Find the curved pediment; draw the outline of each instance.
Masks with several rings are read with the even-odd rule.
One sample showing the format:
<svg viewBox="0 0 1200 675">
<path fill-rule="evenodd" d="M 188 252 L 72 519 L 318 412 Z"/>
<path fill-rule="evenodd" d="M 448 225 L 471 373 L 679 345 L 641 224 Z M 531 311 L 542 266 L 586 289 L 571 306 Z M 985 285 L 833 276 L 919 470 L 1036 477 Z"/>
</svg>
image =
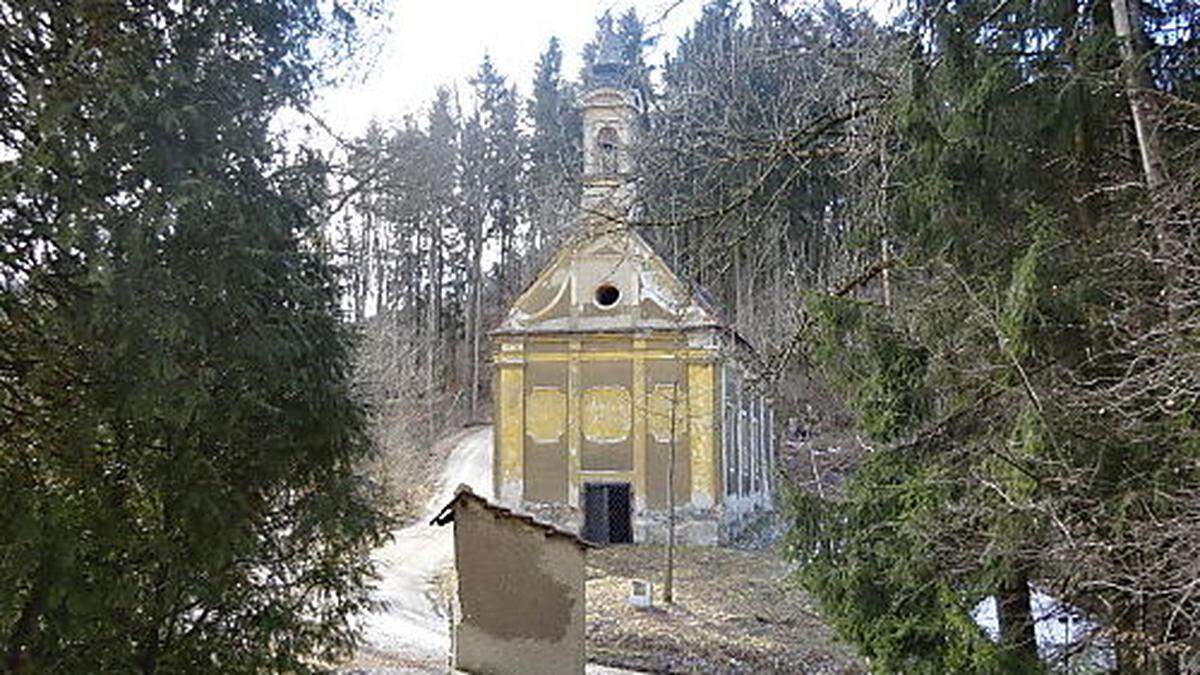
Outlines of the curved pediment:
<svg viewBox="0 0 1200 675">
<path fill-rule="evenodd" d="M 617 228 L 610 231 L 591 230 L 570 240 L 551 263 L 513 304 L 496 332 L 503 333 L 639 331 L 644 330 L 673 330 L 720 326 L 719 320 L 636 232 L 625 228 Z"/>
</svg>

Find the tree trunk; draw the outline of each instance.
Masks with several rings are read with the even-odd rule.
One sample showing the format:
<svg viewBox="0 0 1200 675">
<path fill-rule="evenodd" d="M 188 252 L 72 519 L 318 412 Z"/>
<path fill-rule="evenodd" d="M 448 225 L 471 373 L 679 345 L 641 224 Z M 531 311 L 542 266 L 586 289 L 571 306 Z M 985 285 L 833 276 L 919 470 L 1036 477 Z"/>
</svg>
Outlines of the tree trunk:
<svg viewBox="0 0 1200 675">
<path fill-rule="evenodd" d="M 1126 91 L 1133 119 L 1139 153 L 1147 186 L 1154 193 L 1166 185 L 1169 175 L 1159 136 L 1161 117 L 1156 97 L 1156 92 L 1146 60 L 1150 50 L 1142 25 L 1140 0 L 1111 0 L 1114 30 L 1119 40 Z M 1165 280 L 1166 319 L 1173 324 L 1178 318 L 1179 308 L 1186 300 L 1179 291 L 1180 264 L 1186 255 L 1181 238 L 1160 218 L 1155 222 L 1156 256 L 1160 262 Z"/>
<path fill-rule="evenodd" d="M 744 313 L 743 312 L 743 290 L 741 250 L 741 246 L 735 246 L 732 252 L 733 258 L 733 271 L 734 301 L 733 318 L 734 324 L 740 331 L 744 332 L 745 327 L 743 324 Z"/>
<path fill-rule="evenodd" d="M 50 572 L 50 565 L 45 557 L 39 563 L 37 572 L 34 577 L 34 582 L 21 608 L 21 612 L 12 627 L 7 637 L 5 660 L 6 671 L 13 674 L 31 672 L 36 670 L 27 653 L 33 645 L 38 630 L 37 625 L 44 611 L 50 589 L 53 583 Z"/>
<path fill-rule="evenodd" d="M 674 583 L 675 515 L 675 477 L 676 443 L 675 439 L 678 385 L 673 382 L 671 392 L 671 402 L 669 410 L 671 417 L 669 427 L 669 449 L 667 467 L 667 497 L 668 517 L 666 559 L 666 569 L 664 585 L 664 602 L 671 605 L 674 601 Z"/>
<path fill-rule="evenodd" d="M 472 274 L 474 278 L 472 305 L 472 313 L 471 374 L 470 418 L 473 422 L 478 419 L 478 399 L 480 372 L 480 344 L 482 296 L 482 237 L 479 225 L 473 225 L 474 255 Z"/>
<path fill-rule="evenodd" d="M 1158 134 L 1160 119 L 1153 86 L 1145 60 L 1149 51 L 1142 29 L 1140 0 L 1111 0 L 1114 29 L 1119 41 L 1123 65 L 1126 94 L 1130 104 L 1144 176 L 1148 187 L 1152 190 L 1157 190 L 1165 184 L 1167 176 L 1166 165 Z"/>
<path fill-rule="evenodd" d="M 427 405 L 428 437 L 431 442 L 435 439 L 438 427 L 436 416 L 436 366 L 438 347 L 440 342 L 439 325 L 440 272 L 438 262 L 440 251 L 440 226 L 435 217 L 429 220 L 428 285 L 428 293 L 426 311 L 426 373 L 425 392 Z"/>
<path fill-rule="evenodd" d="M 1031 598 L 1028 582 L 1028 576 L 1024 569 L 1018 568 L 1008 576 L 997 595 L 997 613 L 1000 635 L 1000 643 L 1005 650 L 1016 656 L 1023 662 L 1036 663 L 1038 659 Z"/>
<path fill-rule="evenodd" d="M 379 231 L 373 228 L 370 233 L 370 250 L 368 254 L 372 259 L 371 265 L 375 271 L 375 303 L 374 314 L 382 317 L 387 303 L 386 294 L 388 283 L 386 246 L 381 245 Z"/>
<path fill-rule="evenodd" d="M 883 266 L 881 272 L 883 299 L 884 305 L 886 309 L 890 310 L 892 306 L 892 297 L 890 279 L 890 244 L 888 239 L 885 237 L 881 239 L 881 258 Z"/>
</svg>

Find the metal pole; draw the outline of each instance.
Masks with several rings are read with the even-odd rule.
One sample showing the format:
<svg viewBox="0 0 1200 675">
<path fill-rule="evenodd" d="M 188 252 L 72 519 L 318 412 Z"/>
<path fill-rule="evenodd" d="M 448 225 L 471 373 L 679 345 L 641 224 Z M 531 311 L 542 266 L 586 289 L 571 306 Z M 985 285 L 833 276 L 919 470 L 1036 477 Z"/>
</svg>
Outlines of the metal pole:
<svg viewBox="0 0 1200 675">
<path fill-rule="evenodd" d="M 1070 614 L 1068 613 L 1058 617 L 1058 621 L 1064 626 L 1064 633 L 1062 646 L 1063 654 L 1063 672 L 1069 675 L 1070 671 L 1070 645 L 1071 641 L 1070 634 Z"/>
</svg>

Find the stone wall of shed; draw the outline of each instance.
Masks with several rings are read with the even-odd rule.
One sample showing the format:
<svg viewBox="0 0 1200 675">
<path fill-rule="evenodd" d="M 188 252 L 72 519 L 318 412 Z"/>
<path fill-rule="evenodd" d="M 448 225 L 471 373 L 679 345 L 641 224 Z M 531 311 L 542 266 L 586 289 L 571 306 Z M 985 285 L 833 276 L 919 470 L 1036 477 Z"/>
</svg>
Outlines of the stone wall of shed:
<svg viewBox="0 0 1200 675">
<path fill-rule="evenodd" d="M 504 674 L 549 673 L 583 673 L 586 661 L 584 645 L 585 597 L 585 552 L 578 543 L 564 536 L 549 536 L 541 529 L 498 515 L 469 500 L 460 500 L 454 507 L 457 589 L 454 634 L 454 667 L 467 672 Z"/>
</svg>

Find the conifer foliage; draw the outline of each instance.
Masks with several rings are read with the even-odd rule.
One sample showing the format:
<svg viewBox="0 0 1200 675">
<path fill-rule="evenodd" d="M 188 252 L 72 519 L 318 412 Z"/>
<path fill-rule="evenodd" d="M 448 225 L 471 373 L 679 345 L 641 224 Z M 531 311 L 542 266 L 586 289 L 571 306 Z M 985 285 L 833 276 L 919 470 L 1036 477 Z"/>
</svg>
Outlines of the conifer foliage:
<svg viewBox="0 0 1200 675">
<path fill-rule="evenodd" d="M 890 302 L 870 291 L 810 294 L 804 333 L 811 363 L 847 400 L 867 441 L 860 463 L 837 500 L 799 491 L 792 496 L 792 554 L 805 564 L 799 578 L 821 598 L 832 618 L 882 670 L 910 672 L 1036 672 L 1072 662 L 1081 669 L 1174 673 L 1197 664 L 1200 606 L 1177 570 L 1195 572 L 1197 483 L 1194 371 L 1179 368 L 1195 358 L 1196 275 L 1183 272 L 1196 253 L 1194 203 L 1195 91 L 1196 16 L 1193 8 L 1153 3 L 912 3 L 893 27 L 905 48 L 903 76 L 887 93 L 883 124 L 873 142 L 886 182 L 875 183 L 876 196 L 848 193 L 847 199 L 879 203 L 887 237 L 902 250 L 890 274 Z M 1068 611 L 1097 628 L 1052 647 L 1036 643 L 1034 622 L 1064 619 Z M 983 641 L 972 617 L 984 601 L 995 602 L 999 643 Z M 1038 615 L 1037 592 L 1059 603 L 1050 616 Z M 1123 46 L 1120 11 L 1133 21 Z"/>
<path fill-rule="evenodd" d="M 10 672 L 307 672 L 352 646 L 354 633 L 346 617 L 366 607 L 367 552 L 381 540 L 386 522 L 358 468 L 371 451 L 350 380 L 350 334 L 339 318 L 338 279 L 318 247 L 325 167 L 304 152 L 285 156 L 267 126 L 282 105 L 303 107 L 320 73 L 311 51 L 319 46 L 332 57 L 354 29 L 346 10 L 315 2 L 111 2 L 0 2 L 0 442 L 0 658 Z"/>
</svg>

